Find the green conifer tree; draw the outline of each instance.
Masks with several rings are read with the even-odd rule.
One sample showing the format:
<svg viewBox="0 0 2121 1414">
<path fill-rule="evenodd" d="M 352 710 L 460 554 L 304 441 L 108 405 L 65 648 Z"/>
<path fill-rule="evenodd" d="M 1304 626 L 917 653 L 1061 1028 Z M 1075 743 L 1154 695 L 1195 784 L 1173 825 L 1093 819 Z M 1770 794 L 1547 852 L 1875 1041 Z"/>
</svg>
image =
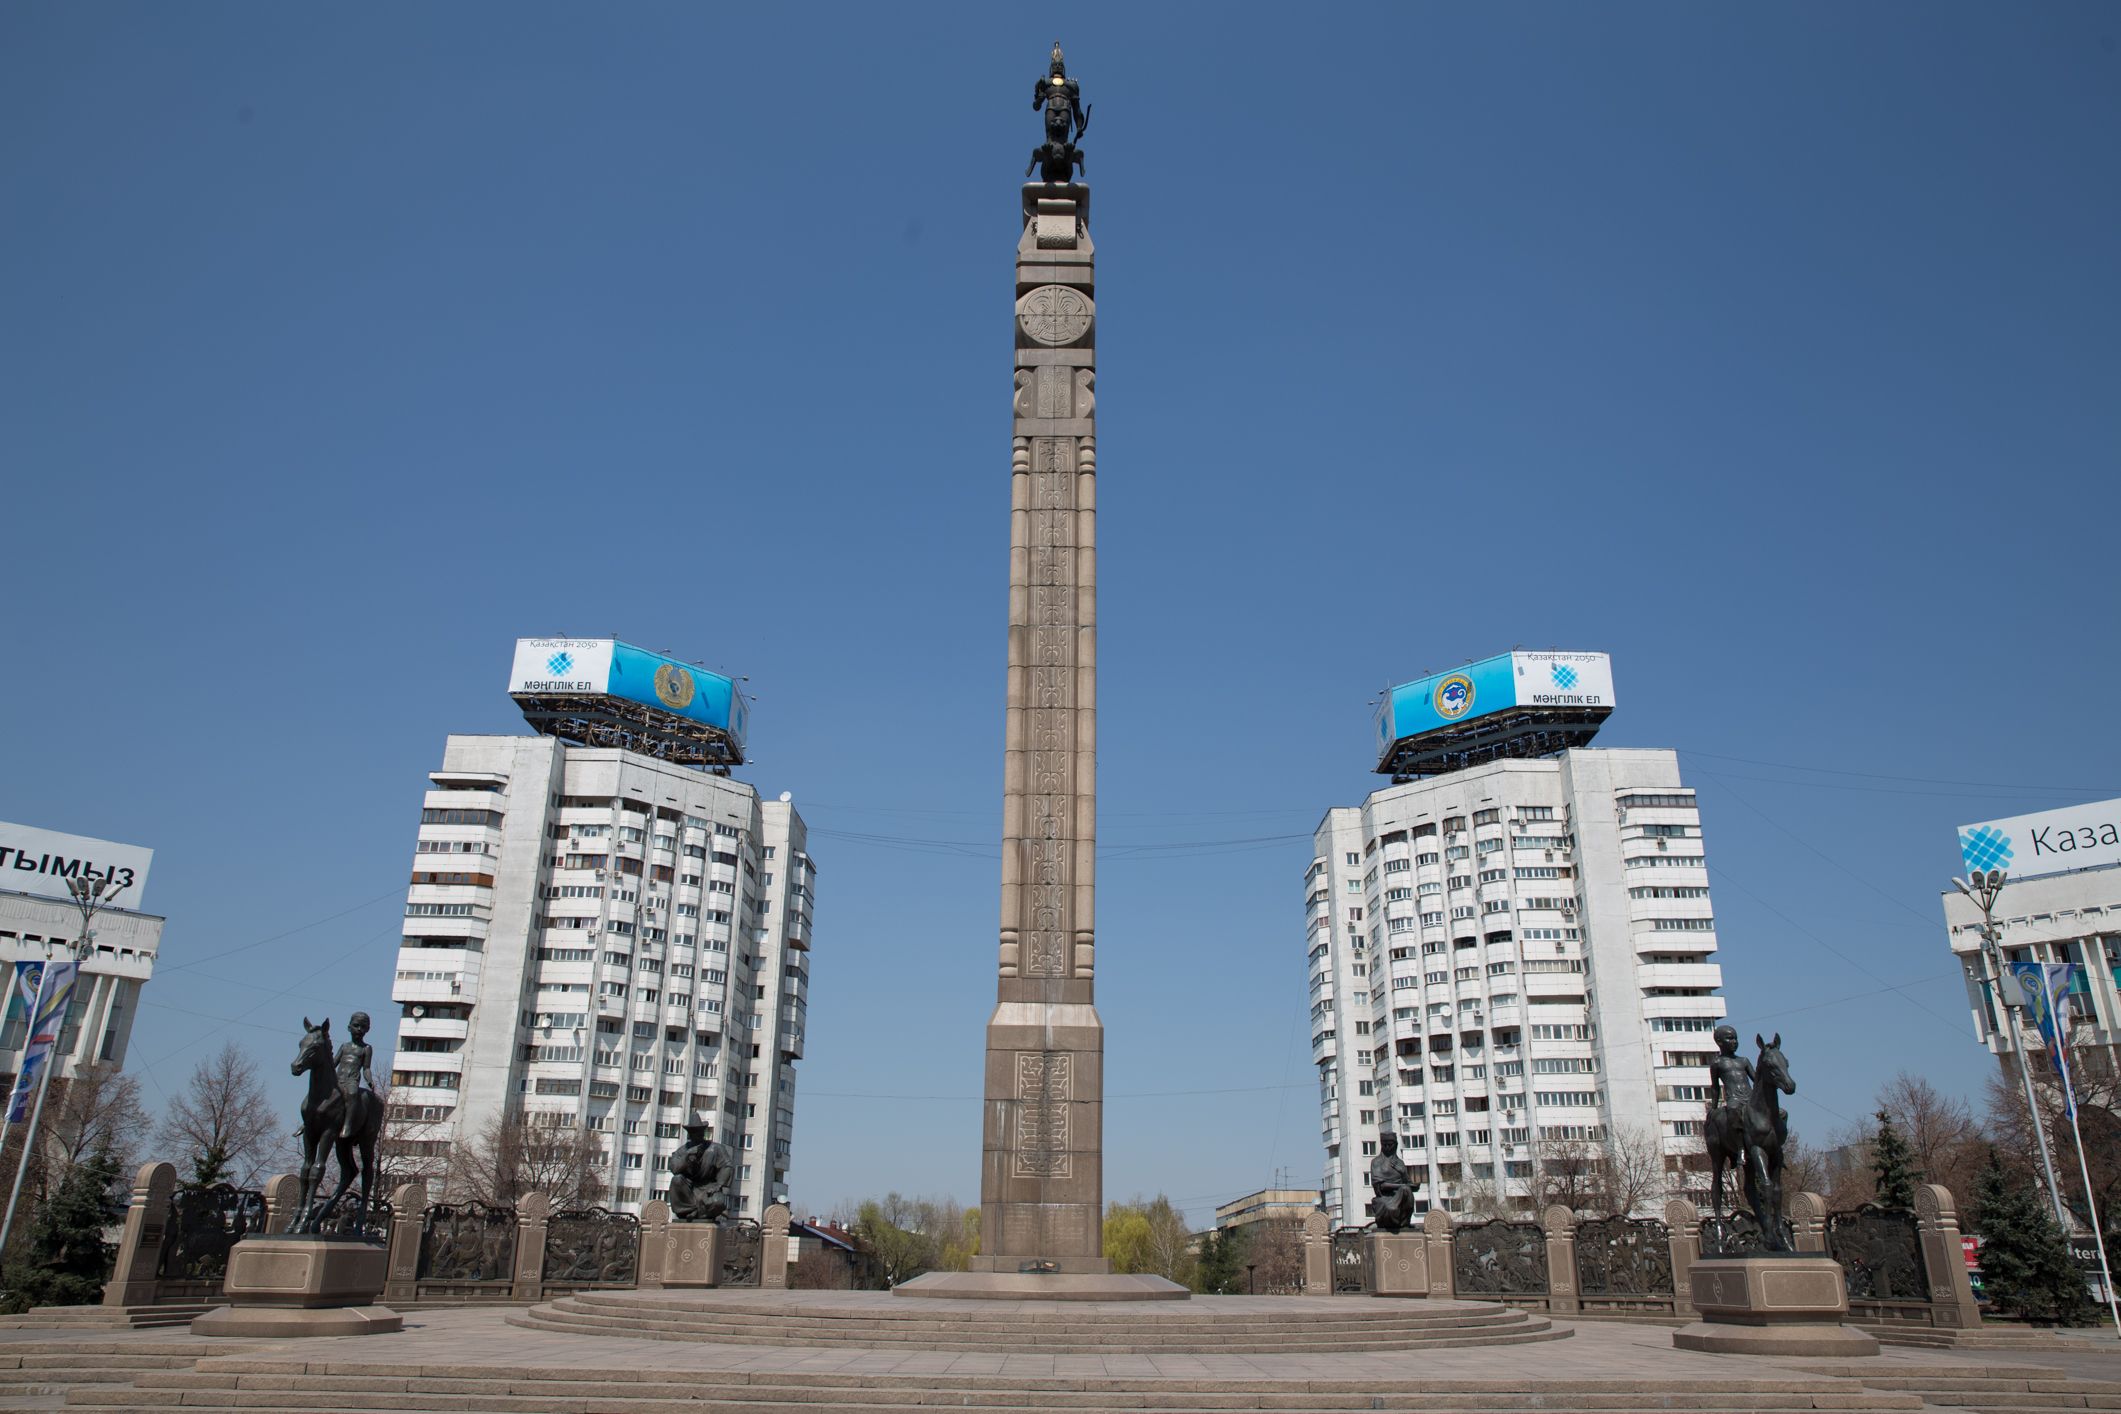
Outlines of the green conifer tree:
<svg viewBox="0 0 2121 1414">
<path fill-rule="evenodd" d="M 105 1151 L 67 1169 L 48 1198 L 36 1210 L 26 1247 L 7 1265 L 0 1311 L 21 1312 L 42 1305 L 86 1305 L 99 1301 L 116 1249 L 102 1240 L 103 1229 L 123 1214 L 123 1204 L 114 1191 L 119 1172 L 116 1159 Z"/>
<path fill-rule="evenodd" d="M 1876 1112 L 1878 1127 L 1873 1143 L 1873 1170 L 1876 1177 L 1877 1202 L 1883 1206 L 1912 1211 L 1915 1206 L 1914 1186 L 1924 1176 L 1915 1164 L 1909 1146 L 1894 1126 L 1889 1112 L 1882 1108 Z"/>
<path fill-rule="evenodd" d="M 1977 1185 L 1975 1216 L 1981 1241 L 1980 1262 L 1985 1292 L 1998 1309 L 2025 1319 L 2080 1324 L 2088 1315 L 2087 1285 L 2070 1256 L 2064 1236 L 2035 1189 L 2006 1173 L 1993 1150 Z"/>
</svg>

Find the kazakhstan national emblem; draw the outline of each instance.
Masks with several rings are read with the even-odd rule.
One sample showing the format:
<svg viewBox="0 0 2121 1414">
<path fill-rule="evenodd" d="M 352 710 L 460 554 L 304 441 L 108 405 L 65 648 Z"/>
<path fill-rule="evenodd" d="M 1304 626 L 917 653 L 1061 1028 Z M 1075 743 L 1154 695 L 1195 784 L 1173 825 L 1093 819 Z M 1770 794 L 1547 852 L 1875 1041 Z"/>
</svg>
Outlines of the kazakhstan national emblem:
<svg viewBox="0 0 2121 1414">
<path fill-rule="evenodd" d="M 696 692 L 696 684 L 693 676 L 686 668 L 667 663 L 657 668 L 654 678 L 656 695 L 664 705 L 674 710 L 682 710 L 693 702 Z"/>
<path fill-rule="evenodd" d="M 1475 692 L 1472 680 L 1466 674 L 1453 674 L 1437 684 L 1433 696 L 1433 705 L 1437 715 L 1446 720 L 1454 720 L 1464 715 L 1473 704 Z"/>
</svg>

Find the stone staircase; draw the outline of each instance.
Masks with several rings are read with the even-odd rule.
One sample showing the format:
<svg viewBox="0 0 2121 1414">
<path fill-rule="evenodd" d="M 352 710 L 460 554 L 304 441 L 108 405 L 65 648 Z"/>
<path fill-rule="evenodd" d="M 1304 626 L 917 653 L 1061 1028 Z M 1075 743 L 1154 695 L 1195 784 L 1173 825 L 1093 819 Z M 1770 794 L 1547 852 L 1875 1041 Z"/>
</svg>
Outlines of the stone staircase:
<svg viewBox="0 0 2121 1414">
<path fill-rule="evenodd" d="M 2054 1367 L 2039 1365 L 1984 1365 L 1968 1362 L 1895 1364 L 1887 1357 L 1877 1361 L 1807 1363 L 1800 1367 L 1810 1372 L 1856 1379 L 1873 1391 L 1913 1394 L 1930 1407 L 1988 1411 L 1992 1414 L 2024 1414 L 2028 1411 L 2073 1410 L 2121 1410 L 2121 1382 L 2077 1379 Z"/>
<path fill-rule="evenodd" d="M 50 1330 L 75 1331 L 188 1327 L 192 1320 L 223 1303 L 217 1301 L 160 1305 L 110 1306 L 97 1305 L 36 1307 L 25 1313 L 0 1316 L 0 1330 Z"/>
<path fill-rule="evenodd" d="M 1485 1303 L 1282 1301 L 1271 1316 L 1186 1310 L 1195 1303 L 1077 1306 L 1008 1310 L 1003 1303 L 881 1300 L 859 1307 L 739 1298 L 707 1299 L 626 1292 L 583 1293 L 506 1315 L 508 1324 L 529 1329 L 652 1339 L 768 1346 L 845 1347 L 1056 1354 L 1309 1354 L 1513 1344 L 1566 1338 L 1573 1332 L 1531 1312 Z"/>
<path fill-rule="evenodd" d="M 320 1409 L 365 1414 L 758 1414 L 905 1414 L 909 1408 L 930 1406 L 995 1414 L 1062 1410 L 1072 1414 L 1214 1414 L 1235 1410 L 1273 1410 L 1304 1414 L 1397 1410 L 1449 1414 L 1671 1414 L 1792 1414 L 1796 1411 L 1920 1410 L 1922 1402 L 1911 1394 L 1869 1391 L 1852 1382 L 1828 1377 L 1556 1380 L 1201 1379 L 1161 1380 L 1116 1377 L 906 1376 L 781 1372 L 680 1372 L 631 1368 L 567 1370 L 329 1362 L 325 1370 L 293 1361 L 230 1358 L 202 1361 L 196 1371 L 143 1373 L 133 1386 L 79 1387 L 68 1394 L 67 1407 L 100 1414 L 164 1414 L 174 1406 L 201 1414 L 316 1414 Z"/>
<path fill-rule="evenodd" d="M 62 1394 L 73 1388 L 92 1386 L 121 1386 L 149 1372 L 189 1372 L 201 1356 L 228 1356 L 231 1348 L 224 1342 L 204 1340 L 144 1340 L 104 1341 L 69 1339 L 50 1341 L 10 1341 L 0 1344 L 0 1397 Z"/>
</svg>

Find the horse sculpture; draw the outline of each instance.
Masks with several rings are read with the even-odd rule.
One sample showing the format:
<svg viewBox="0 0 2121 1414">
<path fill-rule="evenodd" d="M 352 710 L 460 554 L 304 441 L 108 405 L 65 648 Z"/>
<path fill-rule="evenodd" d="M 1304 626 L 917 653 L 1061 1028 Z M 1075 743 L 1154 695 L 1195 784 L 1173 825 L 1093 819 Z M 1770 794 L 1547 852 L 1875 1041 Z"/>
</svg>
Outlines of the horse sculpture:
<svg viewBox="0 0 2121 1414">
<path fill-rule="evenodd" d="M 300 1105 L 302 1162 L 300 1198 L 291 1233 L 315 1233 L 353 1185 L 357 1172 L 360 1183 L 354 1230 L 367 1221 L 383 1107 L 372 1092 L 357 1091 L 351 1137 L 344 1137 L 347 1099 L 337 1085 L 329 1017 L 314 1026 L 304 1017 L 305 1033 L 290 1071 L 296 1076 L 309 1075 L 308 1089 Z M 336 1149 L 341 1181 L 328 1200 L 320 1203 L 314 1201 L 332 1144 Z"/>
<path fill-rule="evenodd" d="M 1705 1144 L 1711 1164 L 1712 1212 L 1723 1215 L 1725 1168 L 1735 1165 L 1743 1176 L 1743 1191 L 1759 1229 L 1762 1249 L 1769 1251 L 1789 1251 L 1790 1243 L 1783 1214 L 1781 1177 L 1788 1116 L 1780 1109 L 1775 1096 L 1796 1093 L 1778 1033 L 1770 1042 L 1755 1034 L 1760 1053 L 1747 1079 L 1741 1059 L 1719 1076 L 1727 1103 L 1710 1109 L 1704 1128 Z"/>
</svg>

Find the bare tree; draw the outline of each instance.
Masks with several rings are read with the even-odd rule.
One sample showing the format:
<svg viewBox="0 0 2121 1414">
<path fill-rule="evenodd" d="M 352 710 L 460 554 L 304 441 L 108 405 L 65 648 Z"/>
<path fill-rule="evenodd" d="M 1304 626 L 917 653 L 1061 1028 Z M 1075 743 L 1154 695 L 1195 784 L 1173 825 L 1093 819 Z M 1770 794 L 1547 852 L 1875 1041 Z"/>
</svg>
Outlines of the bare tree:
<svg viewBox="0 0 2121 1414">
<path fill-rule="evenodd" d="M 1605 1149 L 1603 1205 L 1608 1216 L 1661 1216 L 1662 1205 L 1673 1189 L 1673 1177 L 1665 1162 L 1660 1135 L 1655 1128 L 1616 1127 L 1608 1133 Z"/>
<path fill-rule="evenodd" d="M 1801 1192 L 1811 1192 L 1826 1196 L 1830 1187 L 1826 1163 L 1819 1152 L 1805 1142 L 1793 1131 L 1786 1140 L 1783 1151 L 1782 1183 L 1785 1196 Z"/>
<path fill-rule="evenodd" d="M 1889 1113 L 1907 1143 L 1920 1174 L 1918 1181 L 1942 1184 L 1956 1194 L 1971 1196 L 1975 1178 L 1986 1159 L 1986 1136 L 1966 1101 L 1940 1093 L 1928 1080 L 1904 1070 L 1878 1091 L 1877 1107 Z"/>
<path fill-rule="evenodd" d="M 547 1194 L 556 1210 L 601 1204 L 609 1190 L 597 1169 L 603 1150 L 593 1134 L 570 1127 L 528 1123 L 520 1112 L 493 1116 L 459 1155 L 452 1178 L 463 1196 L 495 1206 L 512 1207 L 531 1192 Z"/>
<path fill-rule="evenodd" d="M 431 1198 L 439 1200 L 450 1188 L 456 1157 L 447 1122 L 416 1117 L 417 1112 L 406 1106 L 391 1106 L 386 1103 L 385 1119 L 379 1135 L 377 1151 L 378 1189 L 386 1193 L 408 1182 L 423 1181 Z"/>
<path fill-rule="evenodd" d="M 253 1062 L 232 1043 L 226 1043 L 218 1052 L 197 1064 L 183 1090 L 172 1097 L 155 1140 L 162 1150 L 191 1168 L 190 1180 L 203 1185 L 226 1180 L 239 1188 L 256 1189 L 280 1158 L 281 1118 L 272 1109 Z"/>
<path fill-rule="evenodd" d="M 1283 1219 L 1270 1219 L 1247 1225 L 1248 1242 L 1243 1261 L 1249 1268 L 1246 1281 L 1247 1290 L 1265 1294 L 1293 1294 L 1301 1291 L 1303 1279 L 1303 1258 L 1300 1222 Z"/>
<path fill-rule="evenodd" d="M 1461 1182 L 1459 1189 L 1459 1207 L 1453 1215 L 1460 1221 L 1469 1223 L 1485 1221 L 1493 1218 L 1517 1216 L 1508 1199 L 1493 1179 L 1483 1178 L 1472 1178 Z"/>
<path fill-rule="evenodd" d="M 123 1180 L 129 1184 L 149 1121 L 140 1099 L 139 1081 L 108 1062 L 82 1066 L 71 1080 L 55 1078 L 48 1102 L 41 1141 L 61 1171 L 92 1155 L 107 1153 L 115 1160 Z"/>
</svg>

